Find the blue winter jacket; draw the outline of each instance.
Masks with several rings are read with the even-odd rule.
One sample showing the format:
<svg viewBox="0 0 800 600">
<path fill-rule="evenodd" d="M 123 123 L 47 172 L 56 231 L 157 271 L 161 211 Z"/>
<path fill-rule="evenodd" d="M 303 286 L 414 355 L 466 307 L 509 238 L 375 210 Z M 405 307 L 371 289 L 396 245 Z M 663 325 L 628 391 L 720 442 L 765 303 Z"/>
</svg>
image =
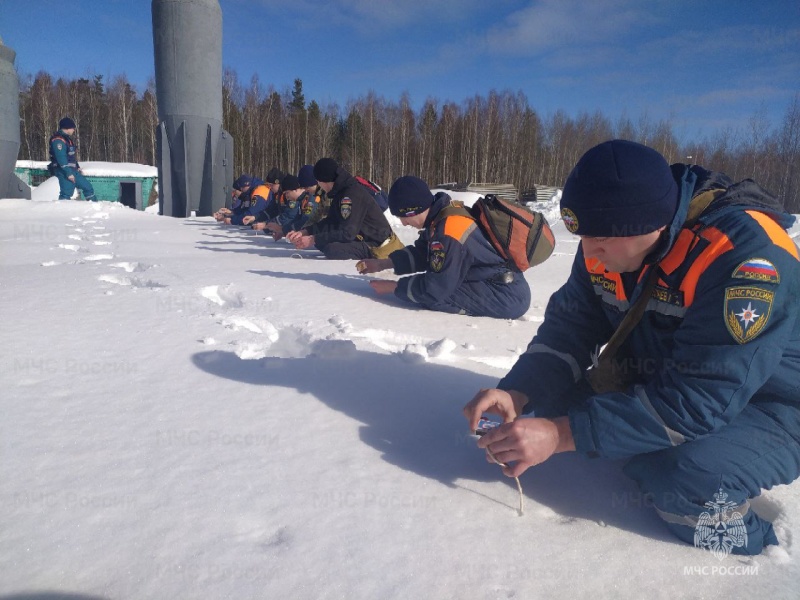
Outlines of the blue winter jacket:
<svg viewBox="0 0 800 600">
<path fill-rule="evenodd" d="M 324 192 L 318 187 L 314 194 L 305 191 L 300 195 L 296 201 L 292 202 L 284 198 L 284 203 L 282 201 L 281 212 L 274 220 L 281 226 L 284 235 L 292 231 L 298 231 L 304 228 L 307 222 L 314 217 L 321 208 L 323 201 Z"/>
<path fill-rule="evenodd" d="M 390 255 L 396 275 L 419 273 L 399 280 L 395 295 L 401 299 L 433 309 L 500 318 L 518 318 L 526 312 L 530 304 L 530 289 L 523 275 L 508 268 L 504 259 L 497 253 L 472 219 L 461 215 L 451 215 L 437 221 L 437 216 L 450 202 L 450 196 L 441 192 L 436 194 L 423 228 L 415 244 L 394 252 Z"/>
<path fill-rule="evenodd" d="M 759 407 L 800 443 L 800 265 L 798 248 L 786 231 L 795 221 L 773 197 L 749 179 L 734 185 L 725 175 L 679 164 L 671 167 L 682 191 L 680 206 L 664 241 L 638 273 L 622 274 L 606 271 L 600 261 L 584 258 L 580 245 L 567 283 L 550 298 L 542 325 L 525 352 L 498 387 L 520 391 L 530 398 L 525 410 L 538 417 L 568 415 L 577 450 L 592 456 L 623 457 L 652 452 L 709 435 L 729 424 L 749 404 Z M 640 293 L 651 268 L 659 268 L 659 278 L 643 316 L 618 352 L 618 363 L 634 380 L 626 391 L 594 394 L 583 377 L 599 347 L 606 343 Z M 717 189 L 715 201 L 704 211 L 693 228 L 684 227 L 690 200 L 699 193 Z"/>
<path fill-rule="evenodd" d="M 254 178 L 253 182 L 247 192 L 242 193 L 239 197 L 237 202 L 232 209 L 231 224 L 236 225 L 243 225 L 243 219 L 247 216 L 256 216 L 266 209 L 271 191 L 260 179 Z"/>
<path fill-rule="evenodd" d="M 76 145 L 72 138 L 61 129 L 50 137 L 49 144 L 49 149 L 50 161 L 49 168 L 51 173 L 55 174 L 56 170 L 60 170 L 67 176 L 74 175 L 80 167 L 77 158 L 77 150 Z"/>
</svg>

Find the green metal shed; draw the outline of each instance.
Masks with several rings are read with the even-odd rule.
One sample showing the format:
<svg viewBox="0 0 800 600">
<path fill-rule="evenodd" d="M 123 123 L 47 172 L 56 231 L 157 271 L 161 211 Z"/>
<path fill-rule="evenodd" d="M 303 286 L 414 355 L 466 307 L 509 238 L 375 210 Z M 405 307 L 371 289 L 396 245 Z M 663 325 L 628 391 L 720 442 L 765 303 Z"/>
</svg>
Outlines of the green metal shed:
<svg viewBox="0 0 800 600">
<path fill-rule="evenodd" d="M 157 167 L 132 163 L 117 163 L 88 161 L 80 163 L 83 173 L 92 185 L 99 201 L 119 202 L 134 209 L 145 210 L 153 197 L 158 201 L 153 192 L 157 179 Z M 51 176 L 47 169 L 48 161 L 17 161 L 15 171 L 20 178 L 32 187 L 40 185 Z"/>
</svg>

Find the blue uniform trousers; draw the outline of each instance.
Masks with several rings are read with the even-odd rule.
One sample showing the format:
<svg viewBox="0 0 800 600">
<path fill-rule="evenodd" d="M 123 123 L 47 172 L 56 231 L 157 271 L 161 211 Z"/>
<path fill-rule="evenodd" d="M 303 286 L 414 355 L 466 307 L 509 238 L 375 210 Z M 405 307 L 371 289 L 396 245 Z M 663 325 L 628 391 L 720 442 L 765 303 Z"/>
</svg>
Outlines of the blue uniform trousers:
<svg viewBox="0 0 800 600">
<path fill-rule="evenodd" d="M 504 319 L 516 319 L 522 316 L 528 309 L 530 305 L 531 295 L 530 289 L 522 274 L 515 273 L 513 282 L 508 283 L 494 282 L 490 280 L 462 283 L 450 297 L 438 302 L 422 304 L 428 309 L 455 314 L 464 314 Z"/>
<path fill-rule="evenodd" d="M 663 450 L 634 457 L 625 466 L 624 472 L 637 482 L 642 492 L 651 499 L 659 516 L 666 522 L 670 530 L 682 540 L 694 543 L 700 515 L 710 510 L 706 503 L 715 502 L 715 494 L 721 492 L 727 494 L 726 501 L 736 504 L 734 510 L 741 514 L 747 533 L 746 544 L 731 548 L 733 554 L 758 555 L 765 546 L 778 543 L 770 522 L 754 513 L 748 500 L 775 485 L 790 483 L 800 475 L 800 444 L 771 415 L 768 402 L 749 405 L 726 427 L 708 436 Z"/>
<path fill-rule="evenodd" d="M 93 188 L 91 184 L 82 173 L 78 172 L 74 173 L 75 182 L 70 181 L 67 175 L 60 168 L 55 172 L 59 182 L 60 189 L 59 200 L 70 199 L 72 196 L 76 187 L 83 192 L 84 199 L 90 201 L 97 201 Z"/>
</svg>

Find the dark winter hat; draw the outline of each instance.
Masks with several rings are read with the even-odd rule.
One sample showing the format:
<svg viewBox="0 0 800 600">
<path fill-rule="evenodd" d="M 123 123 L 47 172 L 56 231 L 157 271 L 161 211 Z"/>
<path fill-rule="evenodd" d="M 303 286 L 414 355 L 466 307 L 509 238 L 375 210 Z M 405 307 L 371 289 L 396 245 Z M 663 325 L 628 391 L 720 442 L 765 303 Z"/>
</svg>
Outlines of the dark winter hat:
<svg viewBox="0 0 800 600">
<path fill-rule="evenodd" d="M 298 171 L 298 179 L 301 187 L 308 188 L 317 185 L 317 180 L 314 175 L 314 165 L 305 165 Z"/>
<path fill-rule="evenodd" d="M 284 191 L 296 190 L 301 188 L 300 182 L 296 176 L 289 174 L 291 175 L 285 175 L 281 181 L 281 186 Z"/>
<path fill-rule="evenodd" d="M 244 187 L 248 187 L 252 185 L 254 179 L 252 175 L 248 174 L 242 174 L 234 181 L 233 185 L 234 189 L 241 191 Z"/>
<path fill-rule="evenodd" d="M 76 127 L 74 120 L 69 117 L 63 117 L 59 122 L 59 130 L 75 129 Z"/>
<path fill-rule="evenodd" d="M 655 150 L 640 144 L 624 140 L 611 140 L 595 146 L 584 154 L 572 170 L 566 181 L 560 202 L 562 218 L 568 230 L 574 234 L 598 237 L 627 237 L 647 234 L 671 223 L 676 212 L 679 198 L 678 186 L 664 157 Z"/>
<path fill-rule="evenodd" d="M 266 177 L 266 182 L 272 184 L 277 183 L 281 183 L 285 175 L 280 169 L 273 167 L 268 173 Z"/>
<path fill-rule="evenodd" d="M 339 166 L 337 162 L 330 158 L 322 158 L 314 165 L 313 174 L 317 181 L 322 182 L 332 182 L 336 181 L 337 171 Z"/>
<path fill-rule="evenodd" d="M 390 212 L 394 215 L 400 217 L 411 217 L 419 214 L 430 208 L 434 199 L 433 195 L 425 182 L 420 178 L 413 176 L 403 176 L 396 180 L 392 186 L 388 194 Z"/>
</svg>

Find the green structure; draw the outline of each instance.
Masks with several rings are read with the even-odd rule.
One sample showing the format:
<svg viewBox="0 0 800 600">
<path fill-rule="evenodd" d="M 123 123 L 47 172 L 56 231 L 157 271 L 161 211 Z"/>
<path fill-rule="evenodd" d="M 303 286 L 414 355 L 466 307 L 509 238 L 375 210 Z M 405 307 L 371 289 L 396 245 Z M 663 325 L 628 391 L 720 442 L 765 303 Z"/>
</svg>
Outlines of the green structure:
<svg viewBox="0 0 800 600">
<path fill-rule="evenodd" d="M 92 185 L 99 201 L 118 202 L 137 210 L 144 210 L 150 204 L 151 198 L 157 198 L 153 191 L 157 181 L 157 167 L 128 163 L 89 162 L 81 162 L 83 173 Z M 15 174 L 23 181 L 33 188 L 39 186 L 50 178 L 46 161 L 16 161 Z"/>
</svg>

